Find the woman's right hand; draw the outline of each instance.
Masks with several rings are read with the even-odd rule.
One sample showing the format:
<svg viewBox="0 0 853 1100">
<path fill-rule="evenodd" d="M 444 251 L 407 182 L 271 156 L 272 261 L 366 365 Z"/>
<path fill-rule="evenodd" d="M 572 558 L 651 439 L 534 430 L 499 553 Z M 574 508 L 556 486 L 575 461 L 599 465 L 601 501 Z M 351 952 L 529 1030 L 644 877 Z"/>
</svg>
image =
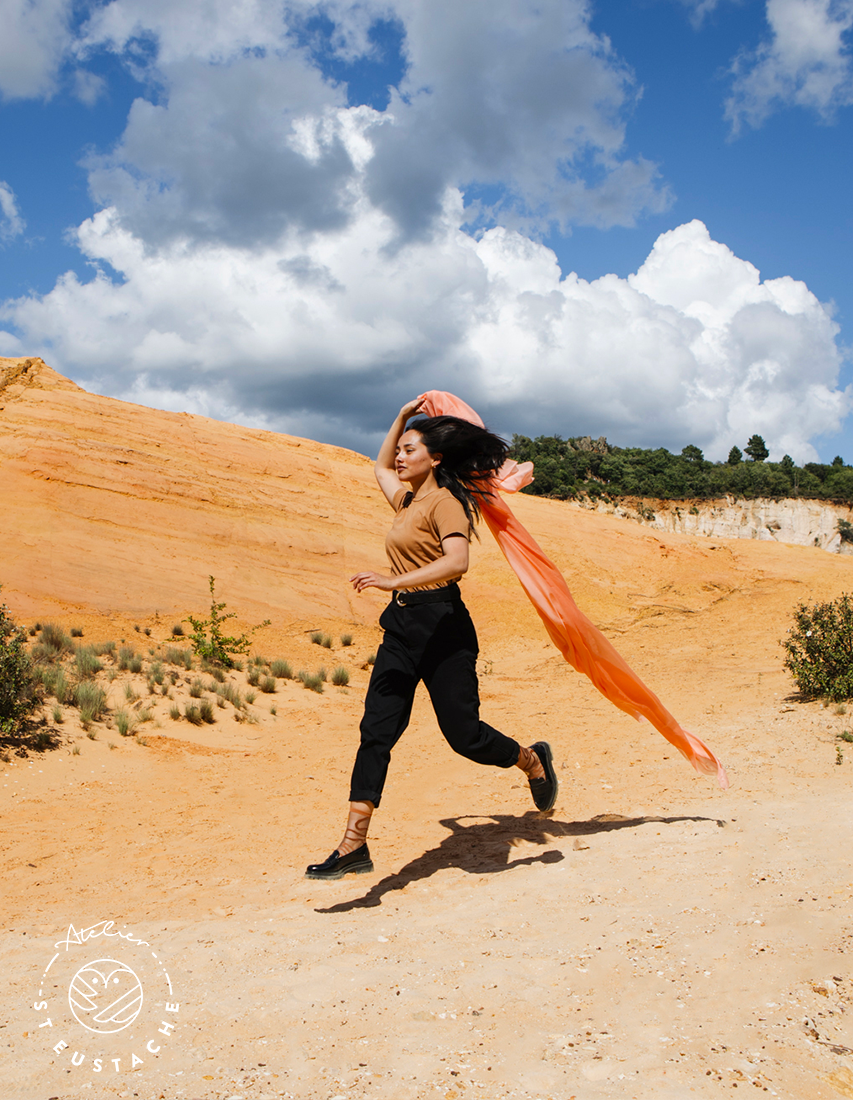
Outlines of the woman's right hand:
<svg viewBox="0 0 853 1100">
<path fill-rule="evenodd" d="M 422 409 L 424 398 L 420 397 L 405 404 L 401 409 L 399 415 L 404 421 L 416 415 Z"/>
</svg>

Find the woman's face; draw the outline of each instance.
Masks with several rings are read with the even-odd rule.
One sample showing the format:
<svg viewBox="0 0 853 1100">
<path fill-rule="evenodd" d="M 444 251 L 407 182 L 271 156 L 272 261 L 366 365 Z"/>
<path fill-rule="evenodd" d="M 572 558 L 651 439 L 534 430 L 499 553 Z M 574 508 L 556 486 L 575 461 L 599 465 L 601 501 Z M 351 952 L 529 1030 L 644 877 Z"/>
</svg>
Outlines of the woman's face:
<svg viewBox="0 0 853 1100">
<path fill-rule="evenodd" d="M 421 436 L 417 431 L 411 429 L 402 435 L 398 443 L 396 451 L 395 466 L 396 471 L 401 480 L 409 482 L 421 482 L 440 464 L 441 456 L 430 454 L 425 445 Z"/>
</svg>

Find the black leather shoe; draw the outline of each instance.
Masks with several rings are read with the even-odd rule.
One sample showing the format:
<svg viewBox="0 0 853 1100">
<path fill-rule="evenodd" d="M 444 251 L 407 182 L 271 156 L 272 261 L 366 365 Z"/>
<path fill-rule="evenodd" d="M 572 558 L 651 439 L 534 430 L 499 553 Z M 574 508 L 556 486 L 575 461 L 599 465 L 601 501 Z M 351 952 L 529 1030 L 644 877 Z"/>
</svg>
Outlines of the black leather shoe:
<svg viewBox="0 0 853 1100">
<path fill-rule="evenodd" d="M 342 857 L 336 849 L 323 863 L 308 866 L 305 877 L 313 879 L 334 880 L 342 878 L 346 873 L 366 873 L 373 872 L 374 866 L 366 843 Z"/>
<path fill-rule="evenodd" d="M 558 782 L 553 763 L 550 745 L 545 741 L 536 743 L 528 747 L 538 756 L 545 774 L 545 778 L 529 778 L 529 786 L 537 809 L 541 811 L 547 811 L 552 809 L 556 801 L 558 790 Z"/>
</svg>

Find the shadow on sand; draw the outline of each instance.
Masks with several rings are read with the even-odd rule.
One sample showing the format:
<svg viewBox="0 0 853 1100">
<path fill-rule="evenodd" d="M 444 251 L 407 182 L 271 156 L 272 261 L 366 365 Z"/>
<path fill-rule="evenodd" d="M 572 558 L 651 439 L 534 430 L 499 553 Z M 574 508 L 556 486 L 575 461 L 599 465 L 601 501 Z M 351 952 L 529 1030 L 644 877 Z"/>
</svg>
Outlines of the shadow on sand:
<svg viewBox="0 0 853 1100">
<path fill-rule="evenodd" d="M 513 848 L 521 842 L 545 845 L 552 838 L 590 835 L 639 826 L 654 822 L 668 824 L 687 821 L 714 822 L 721 828 L 726 824 L 720 819 L 697 816 L 661 817 L 657 816 L 625 817 L 614 814 L 599 815 L 587 821 L 565 822 L 536 811 L 530 811 L 521 817 L 509 815 L 468 815 L 443 819 L 440 823 L 451 832 L 438 846 L 427 851 L 401 868 L 399 872 L 382 878 L 363 896 L 325 908 L 316 908 L 317 913 L 338 913 L 381 905 L 383 897 L 390 892 L 403 889 L 411 883 L 428 878 L 444 869 L 457 868 L 472 874 L 492 874 L 535 863 L 550 864 L 562 861 L 565 857 L 561 851 L 552 848 L 539 855 L 510 859 Z"/>
</svg>

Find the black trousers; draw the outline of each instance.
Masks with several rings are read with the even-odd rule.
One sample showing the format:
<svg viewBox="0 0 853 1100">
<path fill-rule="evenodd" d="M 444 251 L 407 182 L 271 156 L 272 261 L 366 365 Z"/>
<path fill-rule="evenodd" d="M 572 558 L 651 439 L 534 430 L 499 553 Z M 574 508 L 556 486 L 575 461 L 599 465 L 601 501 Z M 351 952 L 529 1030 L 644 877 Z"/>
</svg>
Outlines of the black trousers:
<svg viewBox="0 0 853 1100">
<path fill-rule="evenodd" d="M 505 768 L 513 766 L 519 758 L 519 744 L 480 720 L 477 669 L 478 642 L 472 619 L 459 597 L 440 602 L 402 606 L 393 601 L 378 620 L 385 632 L 371 676 L 361 726 L 361 741 L 352 773 L 350 800 L 380 803 L 392 750 L 409 723 L 415 691 L 421 679 L 427 688 L 442 734 L 455 752 L 478 763 Z"/>
</svg>

